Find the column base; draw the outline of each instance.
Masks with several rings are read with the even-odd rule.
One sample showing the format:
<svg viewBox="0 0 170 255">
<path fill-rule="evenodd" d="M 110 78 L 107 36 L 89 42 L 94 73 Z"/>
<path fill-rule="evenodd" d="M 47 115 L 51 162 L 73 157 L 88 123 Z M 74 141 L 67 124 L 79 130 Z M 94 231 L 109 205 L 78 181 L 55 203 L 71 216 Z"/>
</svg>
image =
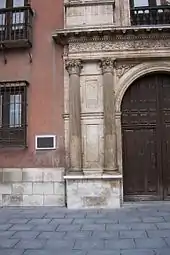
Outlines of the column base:
<svg viewBox="0 0 170 255">
<path fill-rule="evenodd" d="M 116 208 L 120 208 L 122 199 L 122 191 L 121 182 L 122 176 L 121 174 L 113 175 L 106 175 L 104 174 L 99 176 L 93 175 L 95 176 L 89 175 L 68 175 L 63 177 L 66 181 L 66 186 L 67 206 L 69 209 L 73 209 L 98 208 L 96 209 L 102 208 L 106 208 L 111 209 Z"/>
<path fill-rule="evenodd" d="M 106 174 L 113 175 L 117 175 L 121 174 L 118 172 L 118 168 L 106 169 L 107 168 L 103 169 L 103 173 Z"/>
<path fill-rule="evenodd" d="M 84 175 L 83 171 L 81 169 L 77 170 L 78 169 L 74 170 L 76 169 L 70 169 L 66 172 L 66 176 L 80 176 Z"/>
</svg>

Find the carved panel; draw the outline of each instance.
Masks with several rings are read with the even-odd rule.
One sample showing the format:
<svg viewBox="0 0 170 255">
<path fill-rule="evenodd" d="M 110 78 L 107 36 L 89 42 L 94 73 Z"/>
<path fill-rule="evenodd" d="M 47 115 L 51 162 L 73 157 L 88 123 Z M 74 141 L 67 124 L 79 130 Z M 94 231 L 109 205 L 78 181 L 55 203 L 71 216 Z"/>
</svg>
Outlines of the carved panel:
<svg viewBox="0 0 170 255">
<path fill-rule="evenodd" d="M 67 7 L 66 12 L 66 27 L 74 26 L 72 27 L 79 26 L 84 26 L 106 24 L 113 24 L 113 12 L 114 14 L 113 8 L 113 4 L 109 4 L 101 5 L 102 4 L 90 5 L 91 4 L 87 5 Z"/>
<path fill-rule="evenodd" d="M 100 169 L 102 168 L 103 160 L 103 120 L 99 120 L 101 119 L 97 120 L 83 120 L 82 122 L 83 144 L 83 168 L 90 169 Z"/>
<path fill-rule="evenodd" d="M 82 108 L 82 112 L 101 112 L 102 110 L 102 77 L 98 75 L 99 76 L 85 76 L 81 77 L 81 94 Z"/>
<path fill-rule="evenodd" d="M 137 64 L 127 63 L 125 64 L 120 64 L 116 65 L 116 74 L 118 78 L 120 78 L 128 71 L 136 65 Z"/>
</svg>

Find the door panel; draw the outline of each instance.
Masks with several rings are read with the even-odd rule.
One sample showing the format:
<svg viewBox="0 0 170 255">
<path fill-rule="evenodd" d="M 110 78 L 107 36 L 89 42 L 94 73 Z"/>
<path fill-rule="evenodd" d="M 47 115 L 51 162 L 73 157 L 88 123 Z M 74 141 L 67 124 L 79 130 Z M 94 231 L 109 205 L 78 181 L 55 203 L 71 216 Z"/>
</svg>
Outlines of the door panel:
<svg viewBox="0 0 170 255">
<path fill-rule="evenodd" d="M 126 149 L 123 154 L 123 159 L 126 163 L 124 166 L 124 183 L 125 197 L 129 200 L 134 200 L 141 199 L 139 200 L 147 199 L 151 199 L 155 197 L 159 196 L 159 178 L 157 170 L 157 154 L 156 135 L 154 129 L 142 129 L 130 130 L 126 129 L 123 133 L 124 148 Z"/>
<path fill-rule="evenodd" d="M 122 134 L 123 156 L 124 193 L 125 200 L 131 200 L 170 199 L 170 75 L 164 74 L 155 74 L 146 76 L 134 82 L 128 90 L 125 95 L 122 102 Z"/>
<path fill-rule="evenodd" d="M 168 75 L 164 75 L 164 77 L 162 79 L 162 88 L 160 101 L 161 103 L 161 118 L 162 128 L 161 132 L 162 146 L 162 173 L 164 192 L 164 199 L 169 200 L 170 200 L 170 80 Z"/>
<path fill-rule="evenodd" d="M 163 151 L 162 155 L 163 159 L 163 164 L 162 169 L 163 167 L 163 174 L 162 176 L 163 180 L 164 194 L 164 199 L 166 200 L 170 200 L 170 125 L 166 125 L 164 129 L 163 138 Z"/>
</svg>

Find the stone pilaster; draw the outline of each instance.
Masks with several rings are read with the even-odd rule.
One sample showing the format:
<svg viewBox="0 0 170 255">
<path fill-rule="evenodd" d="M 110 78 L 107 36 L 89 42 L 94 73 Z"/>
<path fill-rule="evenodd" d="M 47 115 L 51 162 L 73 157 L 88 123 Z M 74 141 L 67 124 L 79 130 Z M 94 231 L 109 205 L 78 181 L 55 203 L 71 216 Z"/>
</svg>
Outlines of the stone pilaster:
<svg viewBox="0 0 170 255">
<path fill-rule="evenodd" d="M 116 133 L 115 112 L 115 102 L 114 81 L 114 64 L 115 60 L 110 58 L 104 58 L 103 60 L 102 58 L 100 65 L 102 69 L 103 77 L 103 85 L 104 117 L 104 172 L 107 173 L 105 172 L 112 174 L 116 171 L 117 171 L 117 154 L 116 137 Z"/>
<path fill-rule="evenodd" d="M 75 172 L 80 172 L 82 168 L 82 159 L 81 132 L 81 115 L 80 117 L 81 111 L 80 90 L 80 74 L 82 67 L 82 61 L 77 59 L 73 60 L 74 59 L 66 61 L 66 68 L 69 74 L 69 144 L 70 166 L 70 172 L 74 173 Z"/>
</svg>

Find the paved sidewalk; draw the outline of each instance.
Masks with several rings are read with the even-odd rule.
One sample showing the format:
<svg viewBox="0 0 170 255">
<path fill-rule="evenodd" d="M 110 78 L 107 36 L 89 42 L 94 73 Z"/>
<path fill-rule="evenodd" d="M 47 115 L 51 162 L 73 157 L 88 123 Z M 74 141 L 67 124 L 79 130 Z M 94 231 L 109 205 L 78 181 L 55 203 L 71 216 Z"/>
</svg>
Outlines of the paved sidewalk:
<svg viewBox="0 0 170 255">
<path fill-rule="evenodd" d="M 29 208 L 0 208 L 0 255 L 77 255 L 170 255 L 170 203 L 149 203 L 153 205 L 146 205 L 135 207 L 127 207 L 116 210 L 86 210 L 72 211 L 62 208 L 51 208 L 47 207 Z"/>
</svg>

